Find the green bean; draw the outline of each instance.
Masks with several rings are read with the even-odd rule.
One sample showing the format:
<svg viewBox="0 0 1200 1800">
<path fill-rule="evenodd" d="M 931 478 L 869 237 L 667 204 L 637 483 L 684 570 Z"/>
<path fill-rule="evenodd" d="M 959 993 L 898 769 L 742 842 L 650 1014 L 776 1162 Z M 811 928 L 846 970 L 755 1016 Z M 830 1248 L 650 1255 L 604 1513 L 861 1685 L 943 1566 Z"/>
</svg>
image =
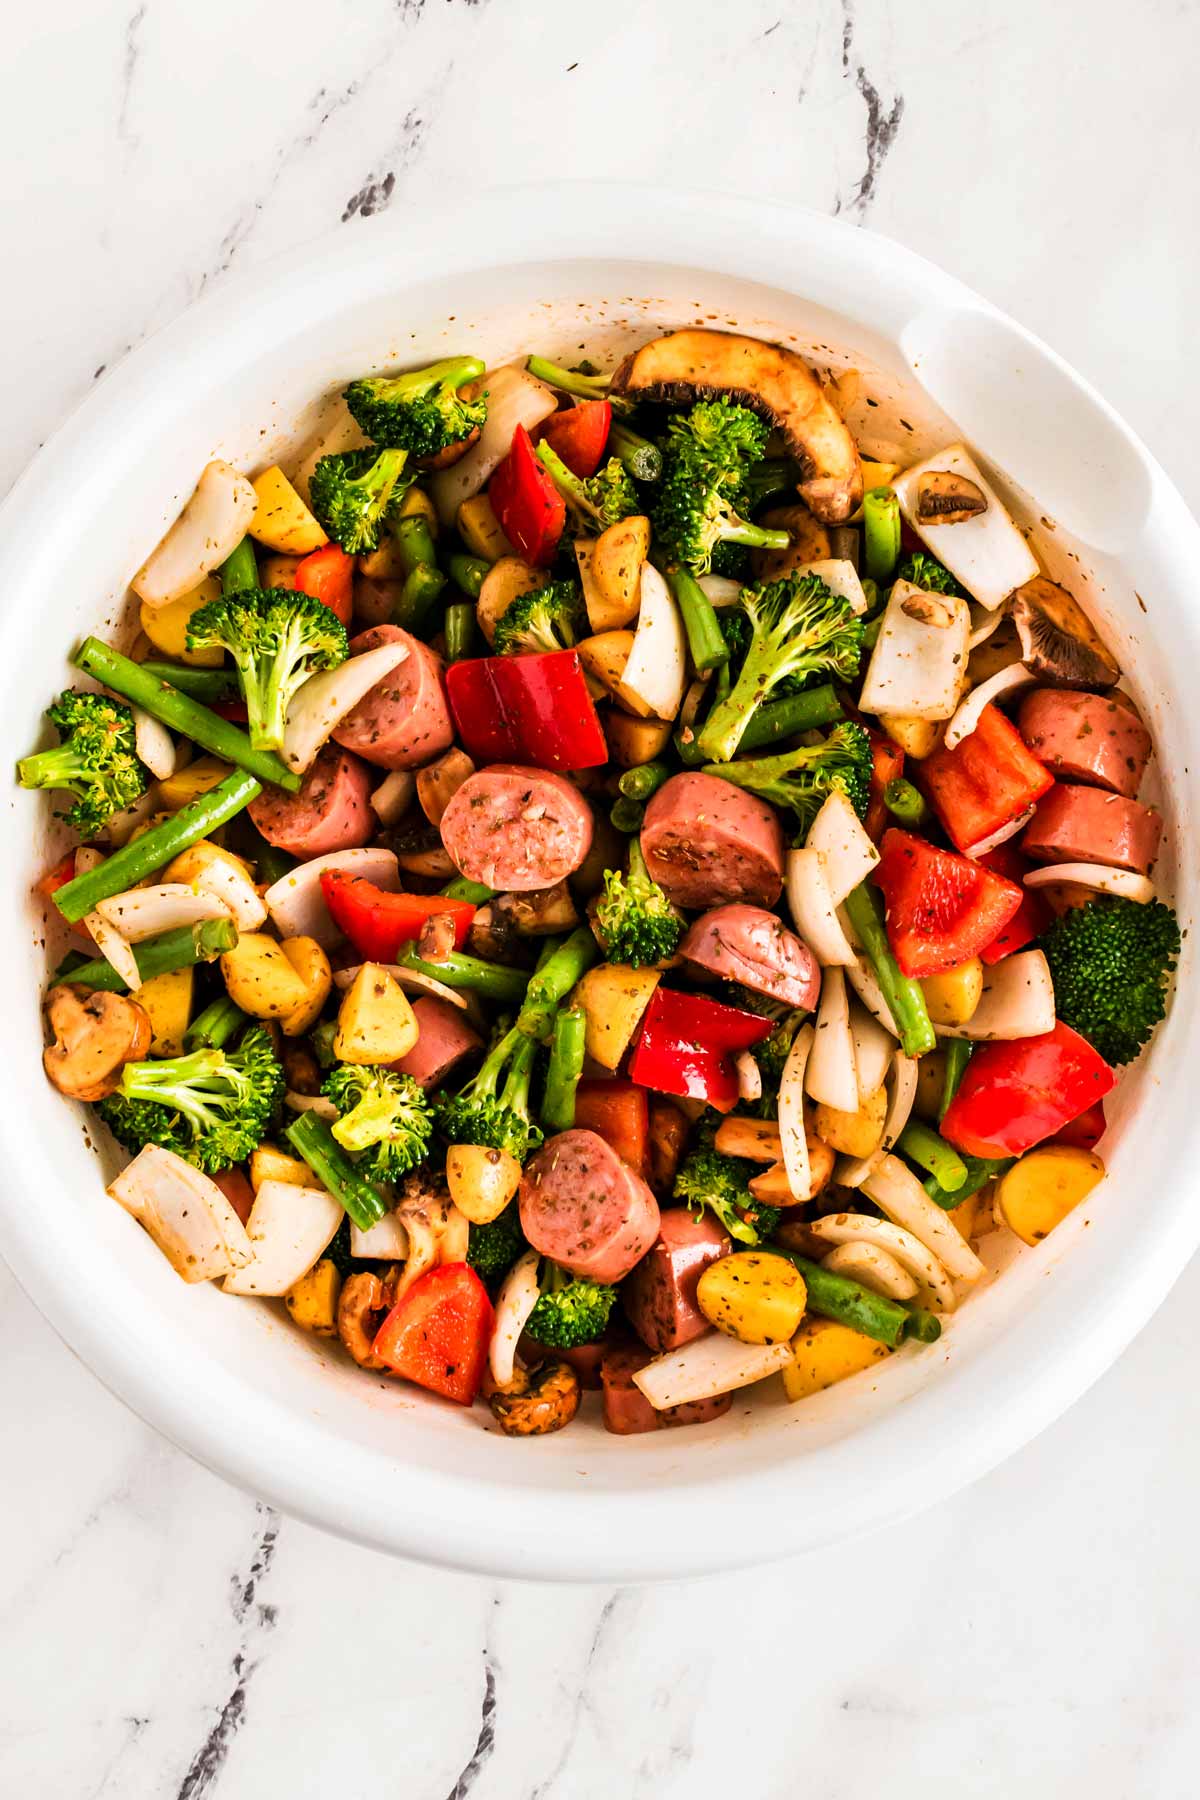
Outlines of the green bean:
<svg viewBox="0 0 1200 1800">
<path fill-rule="evenodd" d="M 470 657 L 473 653 L 475 633 L 475 605 L 469 601 L 455 601 L 446 606 L 443 629 L 446 663 L 450 664 Z"/>
<path fill-rule="evenodd" d="M 206 668 L 155 660 L 148 660 L 140 664 L 141 668 L 159 682 L 165 682 L 192 698 L 208 704 L 236 695 L 239 690 L 235 670 L 220 668 Z"/>
<path fill-rule="evenodd" d="M 142 982 L 148 981 L 157 976 L 213 959 L 235 947 L 238 940 L 237 930 L 230 919 L 208 919 L 189 926 L 177 927 L 133 945 L 133 954 Z M 127 985 L 106 958 L 79 963 L 68 971 L 65 965 L 56 972 L 54 980 L 65 980 L 98 990 L 126 993 Z"/>
<path fill-rule="evenodd" d="M 721 630 L 715 608 L 691 571 L 682 565 L 672 565 L 664 572 L 683 619 L 693 666 L 701 674 L 728 662 L 729 649 Z"/>
<path fill-rule="evenodd" d="M 477 600 L 484 580 L 489 572 L 491 565 L 485 560 L 460 552 L 453 552 L 446 559 L 446 568 L 451 580 L 457 588 L 471 600 Z"/>
<path fill-rule="evenodd" d="M 555 1016 L 540 1116 L 541 1122 L 547 1133 L 570 1129 L 575 1123 L 576 1090 L 582 1071 L 585 1051 L 586 1013 L 580 1008 L 563 1008 Z"/>
<path fill-rule="evenodd" d="M 768 748 L 802 731 L 837 723 L 845 717 L 844 710 L 832 684 L 823 684 L 758 706 L 752 714 L 740 741 L 739 749 L 745 751 Z M 676 734 L 675 745 L 684 765 L 693 766 L 708 760 L 700 747 L 697 732 L 690 741 L 684 741 L 682 734 Z M 718 668 L 716 680 L 719 684 L 724 668 Z"/>
<path fill-rule="evenodd" d="M 502 1006 L 516 1003 L 524 995 L 529 977 L 526 971 L 490 962 L 456 951 L 436 963 L 422 960 L 411 947 L 398 958 L 398 965 L 433 978 L 453 989 L 476 992 Z"/>
<path fill-rule="evenodd" d="M 917 1120 L 910 1120 L 896 1141 L 899 1152 L 936 1179 L 944 1191 L 952 1193 L 961 1189 L 967 1180 L 967 1167 L 959 1153 L 931 1128 Z"/>
<path fill-rule="evenodd" d="M 434 605 L 447 584 L 447 577 L 434 563 L 422 562 L 414 566 L 405 581 L 399 598 L 393 610 L 391 623 L 419 635 L 427 625 Z"/>
<path fill-rule="evenodd" d="M 945 1068 L 938 1117 L 939 1125 L 944 1118 L 961 1082 L 975 1046 L 967 1039 L 950 1039 L 945 1042 Z"/>
<path fill-rule="evenodd" d="M 228 995 L 222 994 L 198 1014 L 184 1032 L 184 1044 L 188 1050 L 221 1049 L 249 1019 Z"/>
<path fill-rule="evenodd" d="M 615 829 L 627 835 L 640 831 L 643 822 L 645 809 L 643 805 L 622 795 L 615 801 L 610 813 L 610 819 Z"/>
<path fill-rule="evenodd" d="M 935 1342 L 941 1333 L 940 1321 L 932 1314 L 878 1294 L 849 1278 L 825 1269 L 799 1254 L 771 1243 L 770 1251 L 791 1261 L 804 1277 L 807 1290 L 807 1309 L 844 1325 L 894 1349 L 910 1336 L 921 1342 Z"/>
<path fill-rule="evenodd" d="M 901 1045 L 907 1055 L 917 1057 L 935 1048 L 936 1038 L 919 984 L 903 975 L 890 948 L 883 921 L 882 902 L 876 890 L 865 881 L 846 898 L 845 912 L 871 965 L 900 1034 Z"/>
<path fill-rule="evenodd" d="M 437 560 L 436 547 L 426 517 L 418 512 L 403 516 L 392 528 L 406 576 L 410 576 L 421 564 L 435 566 Z"/>
<path fill-rule="evenodd" d="M 292 1146 L 336 1201 L 340 1203 L 359 1230 L 367 1230 L 385 1216 L 389 1208 L 382 1195 L 356 1168 L 353 1162 L 333 1137 L 328 1124 L 310 1109 L 299 1114 L 284 1134 Z"/>
<path fill-rule="evenodd" d="M 495 896 L 495 890 L 481 883 L 475 882 L 465 877 L 457 877 L 440 890 L 444 897 L 465 901 L 480 906 Z"/>
<path fill-rule="evenodd" d="M 863 504 L 864 560 L 867 574 L 875 581 L 886 584 L 891 578 L 899 557 L 901 537 L 901 520 L 899 502 L 894 490 L 889 487 L 876 487 L 865 494 Z"/>
<path fill-rule="evenodd" d="M 581 926 L 564 940 L 535 972 L 530 980 L 516 1024 L 527 1035 L 543 1041 L 551 1030 L 555 1012 L 582 976 L 600 958 L 600 949 L 590 929 Z"/>
<path fill-rule="evenodd" d="M 246 535 L 217 571 L 221 582 L 223 594 L 228 595 L 236 591 L 258 587 L 259 577 L 253 540 Z"/>
<path fill-rule="evenodd" d="M 665 762 L 651 761 L 625 770 L 619 778 L 618 785 L 621 795 L 632 800 L 646 802 L 675 772 Z"/>
<path fill-rule="evenodd" d="M 888 781 L 883 792 L 883 802 L 888 811 L 904 826 L 911 829 L 918 829 L 928 820 L 930 809 L 924 797 L 912 782 L 902 776 Z"/>
<path fill-rule="evenodd" d="M 967 1170 L 966 1179 L 958 1189 L 947 1189 L 933 1175 L 923 1183 L 926 1192 L 935 1203 L 946 1210 L 950 1210 L 977 1192 L 1012 1166 L 1013 1159 L 980 1159 L 964 1153 L 962 1158 Z"/>
</svg>

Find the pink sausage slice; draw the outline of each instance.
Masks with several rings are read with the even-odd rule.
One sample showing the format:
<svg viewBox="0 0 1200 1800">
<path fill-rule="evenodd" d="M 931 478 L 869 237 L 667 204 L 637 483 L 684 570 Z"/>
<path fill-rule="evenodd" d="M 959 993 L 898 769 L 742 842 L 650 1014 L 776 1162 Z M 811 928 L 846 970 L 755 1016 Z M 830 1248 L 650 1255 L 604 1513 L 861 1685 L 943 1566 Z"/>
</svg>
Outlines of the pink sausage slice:
<svg viewBox="0 0 1200 1800">
<path fill-rule="evenodd" d="M 525 1167 L 519 1191 L 520 1219 L 526 1237 L 534 1248 L 580 1277 L 608 1285 L 621 1280 L 653 1245 L 659 1232 L 660 1212 L 651 1190 L 594 1131 L 573 1128 L 549 1138 Z"/>
<path fill-rule="evenodd" d="M 467 1022 L 463 1011 L 437 996 L 424 995 L 412 1001 L 412 1012 L 419 1029 L 418 1039 L 412 1050 L 391 1066 L 399 1072 L 409 1075 L 425 1090 L 438 1088 L 455 1065 L 483 1043 L 480 1036 Z"/>
<path fill-rule="evenodd" d="M 784 839 L 778 816 L 766 802 L 718 778 L 697 772 L 685 772 L 671 778 L 656 792 L 647 807 L 640 842 L 648 870 L 674 904 L 699 910 L 729 901 L 746 901 L 772 907 L 778 900 L 783 887 Z"/>
<path fill-rule="evenodd" d="M 1131 799 L 1135 798 L 1152 749 L 1151 736 L 1135 713 L 1114 697 L 1077 691 L 1038 689 L 1023 700 L 1018 717 L 1019 732 L 1030 750 L 1059 778 L 1098 786 Z"/>
<path fill-rule="evenodd" d="M 576 787 L 557 773 L 516 765 L 496 764 L 470 775 L 454 795 L 441 820 L 442 845 L 461 875 L 498 890 L 523 892 L 551 886 L 576 871 L 591 847 L 594 825 L 591 809 Z"/>
<path fill-rule="evenodd" d="M 677 1349 L 710 1328 L 695 1302 L 698 1277 L 709 1264 L 731 1253 L 731 1238 L 708 1213 L 698 1218 L 686 1207 L 661 1212 L 658 1238 L 649 1253 L 632 1269 L 621 1290 L 622 1303 L 629 1321 L 648 1348 L 656 1353 Z"/>
<path fill-rule="evenodd" d="M 266 788 L 247 808 L 253 823 L 267 842 L 299 858 L 307 859 L 337 851 L 366 846 L 379 824 L 368 803 L 372 780 L 368 767 L 358 758 L 327 744 L 306 774 L 299 792 L 294 795 L 278 788 Z"/>
<path fill-rule="evenodd" d="M 349 646 L 352 656 L 389 643 L 404 642 L 409 656 L 380 680 L 342 721 L 333 734 L 335 741 L 376 765 L 391 770 L 427 764 L 451 746 L 455 734 L 444 693 L 442 661 L 427 645 L 398 627 L 384 623 L 353 637 Z"/>
<path fill-rule="evenodd" d="M 1039 804 L 1022 840 L 1024 853 L 1040 863 L 1087 862 L 1147 874 L 1157 854 L 1162 825 L 1161 816 L 1131 799 L 1093 787 L 1055 784 Z"/>
<path fill-rule="evenodd" d="M 600 1369 L 603 1392 L 603 1416 L 605 1428 L 616 1435 L 632 1435 L 678 1426 L 707 1423 L 728 1413 L 734 1396 L 729 1393 L 656 1411 L 633 1381 L 633 1375 L 651 1360 L 648 1352 L 632 1346 L 612 1350 L 604 1357 Z"/>
<path fill-rule="evenodd" d="M 817 1003 L 821 978 L 818 963 L 808 946 L 767 909 L 736 902 L 711 910 L 693 923 L 680 945 L 680 955 L 700 968 L 794 1007 L 812 1010 Z"/>
</svg>

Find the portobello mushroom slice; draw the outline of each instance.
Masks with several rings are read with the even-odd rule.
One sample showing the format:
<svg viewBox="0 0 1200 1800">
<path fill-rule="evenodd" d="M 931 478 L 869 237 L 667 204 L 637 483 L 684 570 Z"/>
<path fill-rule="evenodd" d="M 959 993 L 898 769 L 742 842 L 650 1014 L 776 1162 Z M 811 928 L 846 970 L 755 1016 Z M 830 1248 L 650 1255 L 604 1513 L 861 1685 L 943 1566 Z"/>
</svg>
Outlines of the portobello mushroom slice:
<svg viewBox="0 0 1200 1800">
<path fill-rule="evenodd" d="M 742 335 L 684 328 L 652 341 L 622 361 L 611 380 L 611 392 L 637 399 L 683 404 L 724 395 L 752 410 L 778 429 L 803 472 L 798 491 L 819 521 L 842 524 L 860 504 L 863 493 L 862 471 L 854 441 L 815 373 L 798 355 L 780 346 Z"/>
<path fill-rule="evenodd" d="M 1062 686 L 1084 689 L 1113 687 L 1120 678 L 1120 667 L 1081 608 L 1066 589 L 1039 575 L 1014 590 L 1010 612 L 1020 640 L 1024 664 L 1038 677 Z"/>
<path fill-rule="evenodd" d="M 766 528 L 787 530 L 791 541 L 785 550 L 757 550 L 751 553 L 751 566 L 757 581 L 768 582 L 780 580 L 808 563 L 828 560 L 833 554 L 831 535 L 806 506 L 797 503 L 770 509 L 757 521 Z"/>
</svg>

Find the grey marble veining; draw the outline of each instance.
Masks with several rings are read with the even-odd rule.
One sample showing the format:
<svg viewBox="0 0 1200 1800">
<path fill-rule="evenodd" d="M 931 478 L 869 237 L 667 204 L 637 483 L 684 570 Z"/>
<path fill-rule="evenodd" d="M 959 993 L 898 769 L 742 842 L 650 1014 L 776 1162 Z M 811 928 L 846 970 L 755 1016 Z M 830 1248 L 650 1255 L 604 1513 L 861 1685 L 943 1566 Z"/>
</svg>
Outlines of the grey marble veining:
<svg viewBox="0 0 1200 1800">
<path fill-rule="evenodd" d="M 780 1568 L 655 1591 L 525 1588 L 407 1567 L 326 1538 L 223 1485 L 147 1430 L 93 1382 L 0 1270 L 0 1521 L 0 1794 L 90 1800 L 248 1800 L 367 1793 L 425 1800 L 600 1800 L 708 1796 L 1011 1800 L 1183 1800 L 1197 1791 L 1199 1653 L 1193 1622 L 1194 1371 L 1200 1362 L 1199 1277 L 1191 1271 L 1120 1365 L 1050 1433 L 976 1488 L 878 1539 Z M 385 209 L 454 208 L 467 233 L 481 183 L 590 175 L 670 180 L 799 201 L 888 232 L 943 262 L 1060 347 L 1122 409 L 1200 504 L 1187 373 L 1200 261 L 1189 183 L 1199 143 L 1193 92 L 1200 14 L 1188 1 L 1151 0 L 1135 14 L 1109 0 L 910 7 L 862 0 L 536 4 L 534 0 L 356 0 L 351 4 L 65 0 L 24 16 L 12 40 L 0 134 L 7 198 L 3 488 L 95 378 L 226 271 Z M 729 1533 L 770 1536 L 771 1521 L 730 1518 Z"/>
</svg>

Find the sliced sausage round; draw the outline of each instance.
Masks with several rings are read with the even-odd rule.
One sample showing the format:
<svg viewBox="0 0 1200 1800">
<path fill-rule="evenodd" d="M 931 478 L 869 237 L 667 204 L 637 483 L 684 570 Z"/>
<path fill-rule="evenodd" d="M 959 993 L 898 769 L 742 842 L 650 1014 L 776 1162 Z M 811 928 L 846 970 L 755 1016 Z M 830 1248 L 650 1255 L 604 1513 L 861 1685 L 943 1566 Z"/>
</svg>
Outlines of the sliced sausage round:
<svg viewBox="0 0 1200 1800">
<path fill-rule="evenodd" d="M 524 1168 L 519 1198 L 521 1225 L 532 1247 L 578 1276 L 605 1284 L 619 1282 L 654 1244 L 661 1224 L 658 1205 L 646 1183 L 629 1169 L 603 1139 L 593 1131 L 575 1128 L 550 1137 Z"/>
<path fill-rule="evenodd" d="M 746 901 L 772 907 L 778 900 L 783 887 L 784 839 L 778 816 L 765 801 L 719 778 L 698 772 L 684 772 L 669 779 L 654 795 L 646 809 L 640 841 L 647 868 L 674 904 L 697 910 L 730 901 Z"/>
<path fill-rule="evenodd" d="M 1157 854 L 1162 825 L 1161 815 L 1129 798 L 1094 787 L 1059 784 L 1052 787 L 1039 804 L 1021 842 L 1026 855 L 1041 863 L 1086 862 L 1147 874 Z"/>
<path fill-rule="evenodd" d="M 481 1046 L 481 1038 L 468 1022 L 463 1011 L 437 996 L 424 995 L 411 1001 L 411 1009 L 419 1031 L 418 1040 L 411 1050 L 391 1066 L 399 1072 L 410 1076 L 425 1090 L 438 1088 L 453 1068 L 467 1055 Z"/>
<path fill-rule="evenodd" d="M 443 846 L 460 874 L 497 890 L 523 892 L 552 886 L 574 872 L 585 859 L 592 841 L 594 816 L 579 790 L 560 774 L 519 765 L 495 764 L 472 775 L 458 788 L 441 819 Z"/>
<path fill-rule="evenodd" d="M 704 1333 L 710 1326 L 696 1304 L 696 1288 L 701 1273 L 711 1263 L 731 1253 L 731 1238 L 708 1212 L 697 1218 L 687 1207 L 674 1207 L 661 1212 L 658 1238 L 647 1255 L 634 1267 L 621 1288 L 622 1304 L 631 1325 L 650 1350 L 657 1353 L 676 1349 Z"/>
<path fill-rule="evenodd" d="M 294 794 L 270 786 L 248 805 L 252 822 L 268 843 L 298 858 L 307 859 L 337 851 L 365 846 L 379 824 L 369 804 L 372 776 L 366 764 L 345 751 L 327 744 L 305 775 L 300 790 Z"/>
<path fill-rule="evenodd" d="M 816 1005 L 820 988 L 820 969 L 812 950 L 772 913 L 760 907 L 735 902 L 709 911 L 692 924 L 680 945 L 681 957 L 710 973 L 797 1008 L 812 1010 Z"/>
<path fill-rule="evenodd" d="M 391 770 L 425 765 L 453 744 L 454 731 L 444 691 L 442 661 L 427 645 L 395 625 L 381 624 L 359 634 L 349 642 L 352 656 L 390 643 L 403 642 L 408 650 L 407 658 L 388 672 L 341 721 L 333 734 L 335 741 L 376 765 Z"/>
<path fill-rule="evenodd" d="M 1018 716 L 1019 731 L 1027 746 L 1056 777 L 1102 787 L 1131 799 L 1135 798 L 1153 747 L 1150 734 L 1132 709 L 1110 695 L 1055 689 L 1038 689 L 1023 701 Z"/>
<path fill-rule="evenodd" d="M 708 1423 L 724 1415 L 732 1406 L 733 1394 L 728 1393 L 656 1411 L 634 1383 L 633 1375 L 650 1361 L 650 1352 L 631 1346 L 610 1350 L 603 1359 L 600 1368 L 603 1391 L 603 1417 L 605 1429 L 617 1435 L 634 1435 L 669 1427 Z"/>
</svg>

